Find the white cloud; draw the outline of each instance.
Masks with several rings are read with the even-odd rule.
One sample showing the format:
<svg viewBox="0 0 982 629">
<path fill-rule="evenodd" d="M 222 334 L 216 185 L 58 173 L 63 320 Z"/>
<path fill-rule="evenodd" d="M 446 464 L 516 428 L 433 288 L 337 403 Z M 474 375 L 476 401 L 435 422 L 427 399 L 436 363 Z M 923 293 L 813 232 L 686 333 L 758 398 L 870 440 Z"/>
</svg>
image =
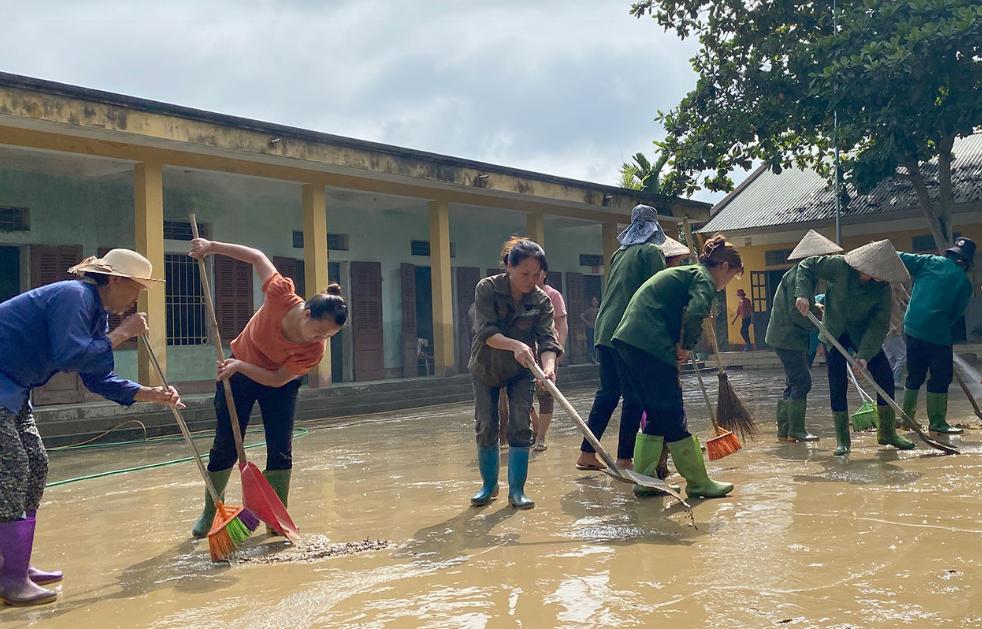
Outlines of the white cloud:
<svg viewBox="0 0 982 629">
<path fill-rule="evenodd" d="M 629 1 L 550 0 L 532 3 L 509 0 L 486 3 L 459 0 L 402 2 L 362 1 L 203 2 L 179 0 L 163 3 L 94 1 L 90 2 L 46 2 L 43 16 L 27 2 L 6 10 L 3 70 L 147 98 L 343 135 L 609 184 L 616 183 L 619 164 L 638 151 L 651 152 L 651 140 L 661 133 L 653 119 L 657 110 L 671 108 L 695 82 L 688 61 L 694 48 L 661 31 L 650 19 L 637 20 L 628 14 Z"/>
</svg>

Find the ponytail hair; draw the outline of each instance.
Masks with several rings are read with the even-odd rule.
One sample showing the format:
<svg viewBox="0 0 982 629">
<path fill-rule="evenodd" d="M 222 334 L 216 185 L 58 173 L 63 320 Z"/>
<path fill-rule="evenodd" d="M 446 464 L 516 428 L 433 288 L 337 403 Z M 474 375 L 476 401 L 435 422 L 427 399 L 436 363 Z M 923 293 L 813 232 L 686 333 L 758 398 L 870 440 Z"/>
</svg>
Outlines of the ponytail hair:
<svg viewBox="0 0 982 629">
<path fill-rule="evenodd" d="M 509 265 L 513 267 L 518 265 L 523 261 L 529 258 L 533 258 L 537 260 L 544 271 L 547 267 L 545 252 L 539 244 L 528 238 L 516 236 L 512 236 L 509 240 L 504 243 L 501 254 L 503 263 L 506 267 Z"/>
<path fill-rule="evenodd" d="M 341 295 L 342 287 L 337 283 L 331 283 L 324 291 L 315 295 L 306 301 L 305 309 L 310 312 L 311 318 L 317 320 L 330 319 L 338 326 L 342 326 L 346 323 L 348 316 L 348 306 Z"/>
<path fill-rule="evenodd" d="M 733 244 L 726 239 L 722 234 L 716 234 L 705 242 L 702 253 L 698 257 L 700 263 L 708 267 L 712 267 L 717 266 L 723 263 L 728 263 L 732 268 L 736 268 L 743 273 L 744 266 L 741 255 Z"/>
</svg>

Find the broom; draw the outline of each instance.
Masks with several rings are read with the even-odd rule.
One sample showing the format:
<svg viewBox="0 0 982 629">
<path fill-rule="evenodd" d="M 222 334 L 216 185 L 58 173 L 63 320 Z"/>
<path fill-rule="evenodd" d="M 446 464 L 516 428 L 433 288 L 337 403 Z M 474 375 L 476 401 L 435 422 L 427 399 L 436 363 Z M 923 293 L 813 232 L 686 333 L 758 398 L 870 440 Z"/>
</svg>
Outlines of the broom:
<svg viewBox="0 0 982 629">
<path fill-rule="evenodd" d="M 193 441 L 188 427 L 179 410 L 172 405 L 171 409 L 183 436 L 204 481 L 208 492 L 215 505 L 215 516 L 208 535 L 209 551 L 213 561 L 224 561 L 230 558 L 235 548 L 247 539 L 258 528 L 260 521 L 256 514 L 242 506 L 224 504 L 214 486 Z M 153 365 L 164 386 L 169 388 L 166 378 L 146 334 L 141 337 Z"/>
<path fill-rule="evenodd" d="M 749 410 L 736 393 L 729 381 L 720 353 L 713 323 L 714 319 L 711 315 L 703 324 L 711 339 L 717 362 L 719 379 L 716 420 L 719 426 L 727 430 L 737 432 L 745 440 L 755 440 L 760 431 Z M 684 227 L 687 233 L 688 246 L 693 257 L 698 260 L 698 256 L 693 246 L 694 241 L 688 219 L 684 219 Z"/>
<path fill-rule="evenodd" d="M 709 415 L 715 435 L 706 442 L 707 457 L 711 461 L 719 460 L 742 449 L 742 445 L 736 435 L 730 431 L 723 428 L 717 423 L 715 413 L 706 388 L 694 356 L 690 351 L 690 361 L 697 378 Z"/>
</svg>

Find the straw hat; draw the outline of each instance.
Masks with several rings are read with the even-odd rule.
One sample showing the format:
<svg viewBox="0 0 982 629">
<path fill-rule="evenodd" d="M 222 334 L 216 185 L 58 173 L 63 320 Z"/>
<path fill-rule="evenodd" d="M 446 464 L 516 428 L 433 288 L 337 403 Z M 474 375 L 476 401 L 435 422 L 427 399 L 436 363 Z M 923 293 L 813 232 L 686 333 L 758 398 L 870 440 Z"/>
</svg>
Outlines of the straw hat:
<svg viewBox="0 0 982 629">
<path fill-rule="evenodd" d="M 789 261 L 802 259 L 813 256 L 841 253 L 844 250 L 834 242 L 814 230 L 809 230 L 787 258 Z"/>
<path fill-rule="evenodd" d="M 665 242 L 660 245 L 662 251 L 666 258 L 690 255 L 690 250 L 680 242 L 666 235 Z"/>
<path fill-rule="evenodd" d="M 96 273 L 128 278 L 140 284 L 145 288 L 149 288 L 156 283 L 163 283 L 164 280 L 152 278 L 152 264 L 143 256 L 136 252 L 126 249 L 112 249 L 101 258 L 90 256 L 68 270 L 71 274 L 81 275 L 87 273 Z"/>
<path fill-rule="evenodd" d="M 895 249 L 889 240 L 880 240 L 864 245 L 845 254 L 844 259 L 855 270 L 870 276 L 879 281 L 890 282 L 903 282 L 911 279 L 905 267 L 899 258 Z"/>
</svg>

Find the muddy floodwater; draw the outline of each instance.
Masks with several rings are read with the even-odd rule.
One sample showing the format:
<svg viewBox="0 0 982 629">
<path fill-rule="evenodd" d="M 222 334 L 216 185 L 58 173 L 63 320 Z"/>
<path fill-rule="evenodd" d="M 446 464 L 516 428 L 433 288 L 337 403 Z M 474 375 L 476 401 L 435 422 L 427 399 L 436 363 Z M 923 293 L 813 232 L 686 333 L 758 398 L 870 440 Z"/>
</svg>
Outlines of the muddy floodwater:
<svg viewBox="0 0 982 629">
<path fill-rule="evenodd" d="M 629 486 L 574 468 L 580 440 L 575 427 L 557 410 L 546 452 L 533 454 L 527 492 L 537 503 L 532 511 L 514 511 L 503 498 L 484 508 L 471 508 L 467 499 L 479 486 L 470 404 L 462 404 L 304 424 L 294 446 L 295 473 L 289 511 L 307 538 L 308 553 L 257 533 L 230 564 L 212 564 L 205 543 L 192 542 L 188 532 L 201 507 L 202 486 L 192 463 L 174 464 L 50 487 L 40 511 L 34 563 L 66 571 L 57 603 L 38 609 L 0 609 L 1 626 L 82 627 L 581 627 L 674 626 L 752 627 L 797 625 L 811 627 L 982 626 L 982 434 L 965 398 L 953 387 L 949 422 L 975 427 L 949 440 L 963 449 L 961 456 L 944 456 L 917 441 L 917 450 L 902 452 L 877 446 L 874 434 L 853 435 L 853 453 L 847 458 L 833 457 L 834 441 L 823 370 L 816 369 L 808 427 L 823 439 L 810 445 L 778 444 L 771 411 L 783 377 L 776 372 L 732 372 L 731 382 L 758 414 L 763 429 L 760 441 L 708 466 L 712 475 L 737 485 L 729 498 L 694 502 L 695 527 L 667 498 L 635 499 Z M 51 453 L 51 482 L 179 458 L 185 453 L 179 440 Z M 705 437 L 708 424 L 691 376 L 685 379 L 690 428 Z M 586 417 L 593 391 L 569 391 L 574 406 Z M 603 443 L 614 450 L 617 414 Z M 255 447 L 248 452 L 262 468 L 265 450 Z M 240 502 L 237 479 L 229 487 L 230 502 Z"/>
</svg>

